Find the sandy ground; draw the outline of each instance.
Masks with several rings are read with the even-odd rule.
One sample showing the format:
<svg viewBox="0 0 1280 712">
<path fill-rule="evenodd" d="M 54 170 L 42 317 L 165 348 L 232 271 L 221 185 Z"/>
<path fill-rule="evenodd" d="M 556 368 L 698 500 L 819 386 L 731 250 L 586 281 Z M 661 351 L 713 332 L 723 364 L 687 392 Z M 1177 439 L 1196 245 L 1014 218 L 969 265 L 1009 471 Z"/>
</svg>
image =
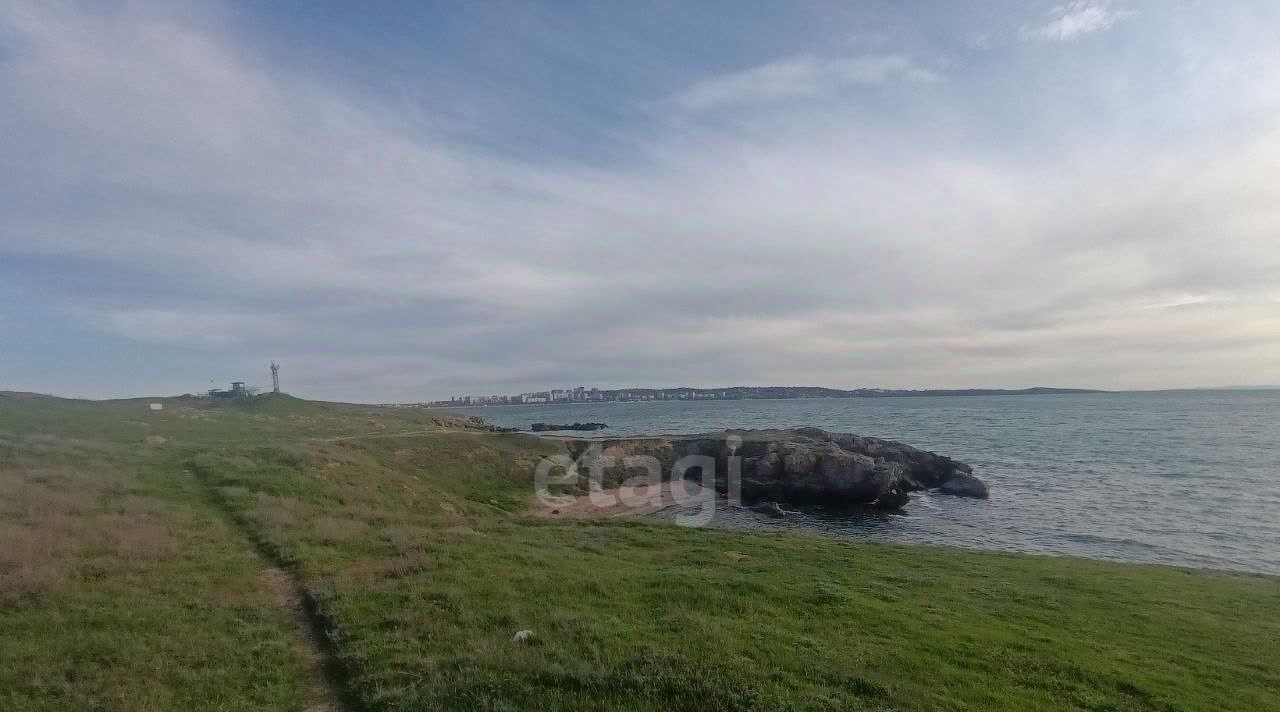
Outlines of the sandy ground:
<svg viewBox="0 0 1280 712">
<path fill-rule="evenodd" d="M 596 490 L 589 494 L 575 497 L 535 498 L 532 511 L 535 516 L 554 518 L 593 518 L 645 516 L 681 504 L 691 505 L 715 496 L 713 490 L 705 488 L 695 481 L 663 482 L 659 489 L 646 485 L 624 485 L 617 488 Z"/>
</svg>

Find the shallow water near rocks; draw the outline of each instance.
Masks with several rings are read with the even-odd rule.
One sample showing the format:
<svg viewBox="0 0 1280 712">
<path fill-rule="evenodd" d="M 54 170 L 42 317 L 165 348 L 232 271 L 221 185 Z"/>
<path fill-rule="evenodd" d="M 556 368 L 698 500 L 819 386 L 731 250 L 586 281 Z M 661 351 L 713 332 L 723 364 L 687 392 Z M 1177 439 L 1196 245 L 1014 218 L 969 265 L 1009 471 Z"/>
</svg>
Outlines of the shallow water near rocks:
<svg viewBox="0 0 1280 712">
<path fill-rule="evenodd" d="M 498 425 L 527 428 L 534 422 L 601 421 L 611 426 L 597 436 L 712 432 L 730 428 L 775 428 L 807 425 L 897 440 L 967 462 L 992 488 L 990 500 L 974 500 L 917 492 L 904 515 L 806 510 L 778 520 L 743 509 L 717 507 L 715 524 L 731 527 L 812 529 L 833 535 L 1042 553 L 1280 574 L 1280 391 L 1193 391 L 1032 396 L 993 396 L 612 403 L 490 407 L 465 409 Z"/>
</svg>

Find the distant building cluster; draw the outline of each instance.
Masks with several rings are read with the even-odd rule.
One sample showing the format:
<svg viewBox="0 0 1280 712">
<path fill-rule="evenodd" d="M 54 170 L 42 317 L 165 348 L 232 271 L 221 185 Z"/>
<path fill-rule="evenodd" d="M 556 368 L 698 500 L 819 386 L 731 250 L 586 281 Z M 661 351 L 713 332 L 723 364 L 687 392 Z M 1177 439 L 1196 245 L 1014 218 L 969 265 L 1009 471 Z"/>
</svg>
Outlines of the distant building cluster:
<svg viewBox="0 0 1280 712">
<path fill-rule="evenodd" d="M 231 383 L 231 389 L 210 389 L 207 393 L 208 397 L 219 398 L 246 398 L 257 393 L 257 389 L 248 387 L 244 382 L 235 381 Z"/>
<path fill-rule="evenodd" d="M 609 390 L 580 386 L 575 388 L 553 389 L 546 391 L 520 393 L 515 395 L 466 395 L 456 396 L 446 401 L 438 401 L 428 404 L 436 406 L 476 406 L 533 404 L 676 400 L 728 399 L 736 397 L 729 391 L 721 389 L 715 390 L 689 388 Z"/>
<path fill-rule="evenodd" d="M 694 388 L 688 387 L 653 389 L 647 388 L 633 388 L 611 390 L 581 387 L 556 389 L 505 396 L 456 396 L 448 400 L 425 403 L 400 404 L 401 407 L 434 407 L 507 405 L 561 403 L 772 399 L 853 398 L 956 396 L 1054 395 L 1099 392 L 1078 389 L 1038 387 L 1023 389 L 914 389 L 857 388 L 849 390 L 810 386 L 737 386 L 725 388 Z"/>
<path fill-rule="evenodd" d="M 207 391 L 205 395 L 212 398 L 235 399 L 249 398 L 258 394 L 263 390 L 255 386 L 248 386 L 244 381 L 232 381 L 230 389 L 213 388 Z M 280 394 L 279 365 L 273 361 L 270 366 L 272 381 L 272 393 Z"/>
</svg>

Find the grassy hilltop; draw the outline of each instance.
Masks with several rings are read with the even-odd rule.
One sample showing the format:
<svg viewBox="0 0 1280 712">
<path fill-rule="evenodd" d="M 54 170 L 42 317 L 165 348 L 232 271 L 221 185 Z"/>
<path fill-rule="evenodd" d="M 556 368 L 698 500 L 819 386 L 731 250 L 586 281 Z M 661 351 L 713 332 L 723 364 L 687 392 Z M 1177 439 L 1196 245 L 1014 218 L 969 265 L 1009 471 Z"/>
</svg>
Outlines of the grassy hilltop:
<svg viewBox="0 0 1280 712">
<path fill-rule="evenodd" d="M 539 710 L 543 709 L 730 710 L 1280 710 L 1280 582 L 1271 578 L 1077 560 L 831 540 L 814 536 L 694 530 L 640 521 L 564 521 L 526 516 L 534 461 L 557 446 L 525 436 L 488 432 L 463 418 L 420 411 L 308 402 L 278 395 L 235 403 L 177 399 L 89 402 L 0 393 L 0 710 Z M 511 641 L 521 628 L 535 631 L 527 644 Z"/>
</svg>

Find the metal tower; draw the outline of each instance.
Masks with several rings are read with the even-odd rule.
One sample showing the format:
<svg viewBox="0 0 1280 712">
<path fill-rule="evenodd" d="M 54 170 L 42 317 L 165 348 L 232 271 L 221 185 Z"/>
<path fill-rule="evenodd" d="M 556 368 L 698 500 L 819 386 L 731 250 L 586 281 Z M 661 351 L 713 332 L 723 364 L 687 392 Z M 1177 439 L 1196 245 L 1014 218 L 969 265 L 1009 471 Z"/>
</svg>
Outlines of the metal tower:
<svg viewBox="0 0 1280 712">
<path fill-rule="evenodd" d="M 272 361 L 271 365 L 273 392 L 277 394 L 280 393 L 279 375 L 278 376 L 279 369 L 279 365 Z"/>
</svg>

